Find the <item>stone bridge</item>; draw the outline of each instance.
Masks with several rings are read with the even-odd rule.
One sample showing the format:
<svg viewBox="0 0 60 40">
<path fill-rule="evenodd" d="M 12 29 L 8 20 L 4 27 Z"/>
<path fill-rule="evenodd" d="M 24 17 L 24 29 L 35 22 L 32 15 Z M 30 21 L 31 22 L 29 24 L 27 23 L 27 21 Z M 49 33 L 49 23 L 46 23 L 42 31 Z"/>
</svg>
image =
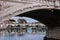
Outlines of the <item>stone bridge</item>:
<svg viewBox="0 0 60 40">
<path fill-rule="evenodd" d="M 59 0 L 0 0 L 0 2 L 2 2 L 2 3 L 0 3 L 1 4 L 1 7 L 0 8 L 3 8 L 0 10 L 0 24 L 4 23 L 4 21 L 9 20 L 10 18 L 18 15 L 18 16 L 27 16 L 27 17 L 30 17 L 40 21 L 43 23 L 48 26 L 48 29 L 46 33 L 46 36 L 47 38 L 55 38 L 55 39 L 60 39 L 60 1 Z M 5 7 L 4 6 L 5 6 Z M 7 6 L 8 6 L 8 7 Z M 7 8 L 6 8 L 7 7 Z"/>
</svg>

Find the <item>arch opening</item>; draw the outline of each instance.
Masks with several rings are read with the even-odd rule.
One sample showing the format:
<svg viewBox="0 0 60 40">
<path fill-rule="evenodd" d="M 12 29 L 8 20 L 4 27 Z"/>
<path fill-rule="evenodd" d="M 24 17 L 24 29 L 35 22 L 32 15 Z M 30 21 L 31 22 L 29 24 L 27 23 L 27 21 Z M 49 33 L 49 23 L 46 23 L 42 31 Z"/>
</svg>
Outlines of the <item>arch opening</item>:
<svg viewBox="0 0 60 40">
<path fill-rule="evenodd" d="M 34 25 L 36 29 L 35 30 L 39 32 L 46 32 L 47 27 L 45 26 L 47 25 L 45 25 L 39 21 L 32 18 L 23 16 L 24 17 L 16 16 L 9 19 L 12 20 L 10 19 L 15 20 L 15 23 L 14 23 L 12 21 L 11 25 L 12 23 L 14 24 L 17 23 L 18 25 L 23 24 L 25 24 L 26 27 L 27 25 L 27 28 L 32 27 L 32 29 Z M 25 19 L 26 22 L 24 23 L 24 21 Z M 24 20 L 21 20 L 23 19 L 24 19 Z M 23 21 L 23 22 L 20 22 L 22 21 Z"/>
<path fill-rule="evenodd" d="M 26 17 L 29 17 L 37 20 L 43 23 L 43 24 L 47 25 L 48 29 L 51 30 L 53 34 L 54 33 L 53 31 L 56 31 L 54 30 L 57 26 L 58 28 L 60 27 L 60 10 L 59 9 L 39 9 L 39 10 L 33 10 L 33 11 L 30 11 L 16 16 L 26 16 Z M 51 35 L 51 34 L 49 34 L 49 31 L 47 32 L 47 36 Z M 51 36 L 51 37 L 56 39 L 56 38 Z M 52 31 L 53 28 L 53 31 Z M 49 35 L 48 35 L 49 34 Z M 54 35 L 53 36 L 54 36 Z M 58 39 L 58 38 L 57 39 Z"/>
<path fill-rule="evenodd" d="M 49 27 L 60 26 L 60 10 L 56 9 L 37 9 L 39 10 L 35 10 L 23 13 L 24 14 L 16 15 L 19 16 L 24 16 L 32 18 L 37 20 L 41 22 Z"/>
</svg>

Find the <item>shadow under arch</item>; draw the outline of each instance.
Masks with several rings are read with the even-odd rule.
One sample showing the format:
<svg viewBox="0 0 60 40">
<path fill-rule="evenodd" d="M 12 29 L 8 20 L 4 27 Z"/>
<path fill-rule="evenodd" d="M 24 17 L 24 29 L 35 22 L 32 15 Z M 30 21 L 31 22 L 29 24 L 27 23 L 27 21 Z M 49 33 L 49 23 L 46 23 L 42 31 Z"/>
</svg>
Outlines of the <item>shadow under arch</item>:
<svg viewBox="0 0 60 40">
<path fill-rule="evenodd" d="M 30 11 L 17 15 L 18 16 L 23 16 L 32 18 L 37 20 L 41 22 L 51 28 L 56 26 L 60 26 L 60 10 L 56 9 L 39 9 Z"/>
</svg>

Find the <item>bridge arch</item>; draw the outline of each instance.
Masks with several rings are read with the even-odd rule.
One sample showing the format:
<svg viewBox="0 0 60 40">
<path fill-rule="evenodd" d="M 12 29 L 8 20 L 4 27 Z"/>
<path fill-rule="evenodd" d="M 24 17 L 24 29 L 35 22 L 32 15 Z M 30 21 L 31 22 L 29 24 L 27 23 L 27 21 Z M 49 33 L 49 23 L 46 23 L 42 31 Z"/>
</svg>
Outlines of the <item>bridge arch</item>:
<svg viewBox="0 0 60 40">
<path fill-rule="evenodd" d="M 1 23 L 6 20 L 7 20 L 12 17 L 17 15 L 20 14 L 30 11 L 41 9 L 54 9 L 54 7 L 52 6 L 45 5 L 47 6 L 43 5 L 42 5 L 38 3 L 39 4 L 28 4 L 24 6 L 23 4 L 23 6 L 19 5 L 13 6 L 15 7 L 7 8 L 6 10 L 0 11 L 1 14 L 0 19 Z M 29 5 L 29 6 L 28 7 L 28 5 Z M 5 15 L 5 13 L 6 13 L 6 14 Z"/>
<path fill-rule="evenodd" d="M 51 24 L 53 26 L 59 23 L 56 23 L 56 20 L 59 20 L 55 18 L 57 16 L 54 16 L 54 15 L 57 15 L 57 13 L 58 13 L 59 16 L 59 13 L 58 13 L 59 11 L 58 9 L 54 9 L 54 7 L 51 7 L 49 6 L 49 7 L 46 6 L 46 7 L 44 6 L 41 7 L 41 5 L 30 5 L 30 6 L 26 6 L 25 7 L 24 6 L 21 9 L 19 5 L 16 7 L 16 9 L 14 8 L 13 9 L 12 8 L 10 10 L 3 13 L 4 16 L 2 17 L 3 19 L 2 19 L 4 21 L 10 19 L 12 17 L 20 14 L 23 14 L 29 12 L 29 11 L 32 12 L 33 11 L 34 14 L 34 11 L 38 13 L 39 12 L 40 14 L 39 15 L 41 15 L 42 17 L 38 18 L 39 21 L 41 20 L 42 22 L 44 22 L 44 24 L 48 24 L 50 26 Z M 7 13 L 4 15 L 4 13 Z M 43 20 L 46 20 L 46 21 L 43 21 Z M 13 12 L 10 11 L 12 10 Z M 55 11 L 57 12 L 56 14 Z M 18 9 L 17 11 L 16 9 Z M 45 12 L 44 14 L 43 12 Z M 43 19 L 42 17 L 44 17 Z M 51 17 L 51 19 L 49 19 Z M 52 23 L 51 23 L 52 20 Z M 17 8 L 17 7 L 19 7 Z M 39 11 L 41 11 L 39 12 Z M 49 20 L 51 20 L 49 21 Z M 19 8 L 20 8 L 20 9 Z M 15 10 L 14 9 L 15 9 Z M 16 11 L 15 11 L 16 10 Z M 58 11 L 57 10 L 58 10 Z M 40 12 L 41 12 L 41 13 Z M 29 14 L 30 14 L 30 13 Z M 55 13 L 55 14 L 54 13 Z M 33 16 L 33 15 L 32 15 Z M 35 15 L 36 16 L 36 15 Z M 38 17 L 38 16 L 37 17 Z M 53 18 L 54 17 L 54 18 Z M 40 19 L 41 18 L 41 19 Z M 42 19 L 42 20 L 41 19 Z M 56 23 L 56 24 L 55 23 Z"/>
<path fill-rule="evenodd" d="M 40 21 L 52 29 L 53 28 L 57 27 L 55 26 L 59 27 L 60 25 L 60 7 L 59 2 L 55 3 L 53 1 L 51 5 L 50 2 L 48 3 L 47 4 L 42 2 L 42 3 L 26 4 L 27 5 L 24 4 L 20 5 L 16 5 L 12 7 L 6 9 L 2 11 L 0 11 L 0 23 L 4 23 L 5 20 L 8 20 L 12 17 L 18 15 L 19 16 L 25 16 L 33 18 Z M 53 30 L 48 30 L 47 35 L 47 37 L 53 38 L 60 39 L 60 32 L 59 34 L 60 31 L 57 30 L 57 32 L 54 28 Z M 58 5 L 54 5 L 57 4 L 58 3 Z M 59 29 L 58 27 L 57 29 Z M 59 6 L 59 7 L 58 8 L 58 6 Z M 19 15 L 19 14 L 20 14 L 21 15 Z M 31 17 L 31 15 L 32 15 L 32 16 Z M 53 34 L 54 34 L 54 35 L 53 36 Z"/>
<path fill-rule="evenodd" d="M 16 5 L 17 6 L 12 7 L 2 11 L 0 13 L 3 13 L 1 14 L 0 20 L 2 24 L 5 20 L 9 20 L 12 17 L 20 14 L 23 14 L 26 13 L 30 11 L 30 13 L 29 14 L 31 14 L 33 12 L 33 13 L 36 12 L 36 14 L 39 12 L 39 14 L 38 15 L 42 16 L 39 18 L 37 15 L 38 19 L 36 18 L 38 20 L 49 26 L 56 26 L 57 23 L 59 25 L 59 22 L 58 23 L 56 21 L 59 20 L 59 12 L 60 10 L 59 9 L 55 9 L 54 6 L 48 6 L 48 5 L 46 5 L 45 6 L 40 4 L 39 2 L 38 4 L 29 4 L 29 6 L 28 5 L 25 5 L 25 6 L 23 5 L 22 7 L 21 5 Z M 44 14 L 43 12 L 45 12 Z M 5 13 L 7 13 L 5 14 Z M 56 15 L 54 16 L 54 15 Z M 42 18 L 40 19 L 40 18 Z M 46 20 L 44 21 L 44 20 Z M 40 11 L 40 12 L 39 12 Z M 41 12 L 41 13 L 40 13 Z M 33 15 L 32 15 L 33 16 Z M 36 16 L 36 15 L 35 15 Z M 30 16 L 31 17 L 31 16 Z M 34 17 L 35 18 L 35 17 Z M 56 18 L 57 17 L 57 18 Z M 50 21 L 49 21 L 50 20 Z M 56 24 L 55 24 L 56 23 Z"/>
<path fill-rule="evenodd" d="M 59 9 L 55 9 L 54 6 L 42 6 L 38 4 L 35 4 L 33 5 L 33 4 L 29 4 L 29 6 L 26 5 L 25 6 L 20 6 L 20 5 L 18 5 L 14 7 L 9 8 L 0 12 L 1 13 L 2 13 L 0 17 L 0 21 L 1 21 L 0 23 L 3 23 L 5 20 L 9 20 L 10 18 L 18 15 L 18 16 L 27 16 L 27 17 L 30 17 L 40 21 L 44 24 L 51 28 L 51 29 L 54 28 L 55 26 L 60 26 L 60 10 Z M 56 35 L 52 35 L 51 34 L 49 35 L 50 37 L 52 37 L 52 38 L 56 38 Z M 60 39 L 60 37 L 58 39 Z M 55 36 L 53 37 L 53 36 Z M 6 14 L 5 13 L 6 13 Z M 48 31 L 49 31 L 49 30 Z M 54 33 L 53 33 L 54 34 Z M 51 35 L 51 36 L 50 35 Z"/>
</svg>

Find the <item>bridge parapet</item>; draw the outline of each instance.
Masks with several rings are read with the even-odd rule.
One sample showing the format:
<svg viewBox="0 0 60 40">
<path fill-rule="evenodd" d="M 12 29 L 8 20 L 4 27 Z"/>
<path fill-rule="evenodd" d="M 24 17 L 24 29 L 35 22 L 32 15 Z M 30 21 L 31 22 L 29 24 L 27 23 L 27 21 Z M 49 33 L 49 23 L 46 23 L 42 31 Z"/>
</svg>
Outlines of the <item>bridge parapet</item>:
<svg viewBox="0 0 60 40">
<path fill-rule="evenodd" d="M 16 3 L 21 3 L 19 4 L 23 3 L 26 4 L 24 3 L 29 4 L 40 3 L 42 5 L 43 5 L 47 6 L 45 5 L 50 6 L 58 7 L 59 9 L 60 5 L 60 0 L 1 0 L 4 1 Z"/>
</svg>

